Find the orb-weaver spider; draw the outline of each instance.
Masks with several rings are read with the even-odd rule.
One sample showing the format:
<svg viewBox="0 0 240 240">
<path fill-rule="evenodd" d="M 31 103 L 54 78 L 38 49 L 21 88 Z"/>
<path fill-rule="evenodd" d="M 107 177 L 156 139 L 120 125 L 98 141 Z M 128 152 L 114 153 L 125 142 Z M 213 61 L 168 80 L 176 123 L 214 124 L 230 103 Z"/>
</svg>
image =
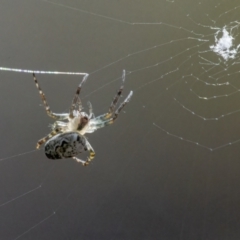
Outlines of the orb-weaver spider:
<svg viewBox="0 0 240 240">
<path fill-rule="evenodd" d="M 124 85 L 125 77 L 125 70 L 123 70 L 122 79 L 122 84 L 120 88 L 114 98 L 109 108 L 108 112 L 99 116 L 95 117 L 93 113 L 92 105 L 88 102 L 89 113 L 84 112 L 82 106 L 81 101 L 79 96 L 83 84 L 87 79 L 89 75 L 85 75 L 82 80 L 78 87 L 74 97 L 70 108 L 69 113 L 56 114 L 51 111 L 44 94 L 41 89 L 36 77 L 33 72 L 33 77 L 37 88 L 46 110 L 48 116 L 56 120 L 52 126 L 52 131 L 45 137 L 39 140 L 36 147 L 38 150 L 42 144 L 45 143 L 45 152 L 46 156 L 50 159 L 54 159 L 71 158 L 81 163 L 85 166 L 95 157 L 95 153 L 92 147 L 88 141 L 85 137 L 85 133 L 92 133 L 98 129 L 109 125 L 113 123 L 117 118 L 119 113 L 130 100 L 132 96 L 133 92 L 131 91 L 125 99 L 119 106 L 116 110 L 116 106 L 122 93 Z M 90 155 L 85 161 L 78 158 L 75 156 L 84 151 L 89 151 Z"/>
</svg>

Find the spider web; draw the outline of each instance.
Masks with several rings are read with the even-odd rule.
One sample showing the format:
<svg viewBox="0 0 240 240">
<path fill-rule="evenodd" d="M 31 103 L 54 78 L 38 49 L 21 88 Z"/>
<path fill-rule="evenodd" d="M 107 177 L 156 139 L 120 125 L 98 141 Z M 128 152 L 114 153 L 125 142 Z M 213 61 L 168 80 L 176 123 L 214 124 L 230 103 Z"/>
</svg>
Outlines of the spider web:
<svg viewBox="0 0 240 240">
<path fill-rule="evenodd" d="M 5 1 L 0 11 L 3 20 L 0 26 L 3 36 L 1 41 L 2 57 L 0 62 L 2 123 L 0 127 L 2 137 L 1 160 L 1 198 L 0 207 L 2 228 L 0 232 L 1 239 L 182 239 L 236 239 L 240 236 L 238 224 L 239 155 L 240 133 L 237 128 L 240 118 L 239 92 L 240 58 L 239 16 L 240 6 L 237 1 L 140 1 L 136 2 L 122 1 L 117 2 L 109 1 L 32 1 L 25 0 L 13 4 Z M 34 70 L 53 112 L 67 112 L 75 90 L 85 71 L 90 75 L 82 90 L 81 97 L 84 107 L 91 100 L 95 115 L 105 113 L 115 92 L 120 85 L 122 69 L 127 69 L 124 98 L 131 89 L 134 93 L 133 98 L 120 115 L 117 123 L 86 136 L 96 152 L 96 157 L 87 169 L 71 160 L 51 161 L 45 158 L 43 150 L 34 150 L 37 140 L 49 133 L 50 120 L 42 106 L 30 72 Z"/>
</svg>

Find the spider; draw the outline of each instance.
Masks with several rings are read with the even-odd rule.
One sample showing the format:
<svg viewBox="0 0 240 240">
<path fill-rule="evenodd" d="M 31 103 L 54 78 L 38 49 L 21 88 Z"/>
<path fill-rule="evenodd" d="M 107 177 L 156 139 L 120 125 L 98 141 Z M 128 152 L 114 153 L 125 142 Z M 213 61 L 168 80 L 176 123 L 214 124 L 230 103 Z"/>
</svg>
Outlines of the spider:
<svg viewBox="0 0 240 240">
<path fill-rule="evenodd" d="M 92 133 L 98 129 L 112 124 L 117 118 L 120 112 L 131 99 L 133 93 L 132 90 L 116 110 L 116 107 L 123 90 L 125 78 L 125 70 L 123 70 L 121 87 L 120 87 L 112 101 L 110 106 L 108 112 L 96 117 L 94 116 L 92 106 L 90 102 L 88 102 L 89 113 L 84 112 L 79 95 L 83 84 L 87 79 L 89 75 L 86 74 L 78 86 L 68 113 L 64 113 L 58 114 L 51 111 L 44 94 L 40 86 L 34 73 L 33 72 L 33 77 L 48 116 L 56 120 L 51 126 L 52 130 L 49 134 L 37 142 L 36 148 L 39 149 L 41 145 L 45 143 L 45 155 L 50 159 L 56 159 L 71 158 L 81 163 L 86 167 L 95 156 L 95 153 L 92 147 L 84 135 L 87 133 Z M 84 151 L 89 151 L 89 156 L 86 161 L 75 157 L 80 153 Z"/>
</svg>

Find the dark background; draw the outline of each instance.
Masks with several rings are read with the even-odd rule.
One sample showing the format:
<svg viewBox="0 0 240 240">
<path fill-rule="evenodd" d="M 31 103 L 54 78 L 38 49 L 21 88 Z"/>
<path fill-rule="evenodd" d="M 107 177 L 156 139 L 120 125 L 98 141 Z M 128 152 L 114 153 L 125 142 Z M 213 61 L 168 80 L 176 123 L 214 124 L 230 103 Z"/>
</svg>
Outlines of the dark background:
<svg viewBox="0 0 240 240">
<path fill-rule="evenodd" d="M 55 0 L 55 2 L 22 0 L 16 1 L 2 0 L 0 6 L 0 67 L 50 71 L 89 72 L 90 76 L 82 90 L 81 95 L 85 108 L 87 101 L 91 101 L 96 116 L 106 112 L 113 97 L 121 82 L 120 77 L 124 68 L 127 72 L 124 96 L 132 89 L 135 95 L 114 124 L 87 136 L 96 153 L 94 161 L 86 168 L 72 160 L 50 161 L 45 156 L 43 150 L 35 151 L 36 142 L 51 131 L 47 126 L 53 122 L 47 115 L 42 105 L 31 74 L 0 71 L 0 133 L 1 137 L 0 166 L 0 240 L 40 240 L 111 239 L 222 240 L 240 240 L 240 193 L 240 147 L 240 119 L 239 70 L 238 57 L 227 61 L 211 51 L 209 46 L 214 44 L 215 27 L 222 28 L 238 20 L 240 9 L 237 1 L 208 1 L 124 0 L 116 1 L 104 0 L 78 1 Z M 72 97 L 83 76 L 37 74 L 38 79 L 54 112 L 68 112 Z M 240 43 L 236 27 L 233 32 L 235 46 Z"/>
</svg>

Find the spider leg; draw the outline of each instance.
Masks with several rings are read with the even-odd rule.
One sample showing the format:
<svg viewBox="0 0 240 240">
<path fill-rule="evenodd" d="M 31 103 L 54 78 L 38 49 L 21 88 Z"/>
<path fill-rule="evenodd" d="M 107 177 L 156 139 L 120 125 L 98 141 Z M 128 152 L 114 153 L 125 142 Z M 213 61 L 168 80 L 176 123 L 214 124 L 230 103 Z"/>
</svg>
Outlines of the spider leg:
<svg viewBox="0 0 240 240">
<path fill-rule="evenodd" d="M 66 127 L 67 126 L 67 122 L 57 121 L 56 121 L 52 124 L 49 125 L 53 128 L 60 127 Z"/>
<path fill-rule="evenodd" d="M 83 78 L 79 85 L 78 86 L 77 90 L 74 97 L 72 101 L 72 104 L 69 111 L 69 118 L 72 118 L 70 119 L 74 118 L 73 112 L 76 107 L 77 103 L 81 102 L 79 97 L 81 89 L 83 84 L 87 79 L 89 75 L 90 74 L 86 74 Z M 81 104 L 80 105 L 81 107 Z"/>
<path fill-rule="evenodd" d="M 129 94 L 126 98 L 121 104 L 115 112 L 113 117 L 112 120 L 112 121 L 117 120 L 115 119 L 119 116 L 118 115 L 120 112 L 130 100 L 133 94 L 133 90 L 132 92 L 131 90 Z"/>
<path fill-rule="evenodd" d="M 80 98 L 79 96 L 76 104 L 77 109 L 81 112 L 82 108 L 83 110 L 82 103 Z"/>
<path fill-rule="evenodd" d="M 73 160 L 74 158 L 74 160 L 83 164 L 83 166 L 86 166 L 94 159 L 95 155 L 94 149 L 92 147 L 88 141 L 86 141 L 86 147 L 89 152 L 90 153 L 88 158 L 85 161 L 80 159 L 76 157 L 72 157 Z"/>
<path fill-rule="evenodd" d="M 42 144 L 43 144 L 51 138 L 56 135 L 60 133 L 61 132 L 61 128 L 57 128 L 55 129 L 51 132 L 45 137 L 41 139 L 37 142 L 36 149 L 39 149 Z"/>
<path fill-rule="evenodd" d="M 126 72 L 127 71 L 123 70 L 122 79 L 122 84 L 113 99 L 109 108 L 108 112 L 95 118 L 97 121 L 98 119 L 103 121 L 107 119 L 110 119 L 111 118 L 115 108 L 118 102 L 121 95 L 122 95 L 123 87 L 124 89 L 124 84 L 125 80 Z"/>
<path fill-rule="evenodd" d="M 88 166 L 84 164 L 87 162 L 76 157 L 73 157 L 71 158 L 78 162 L 83 164 L 84 166 Z"/>
<path fill-rule="evenodd" d="M 116 111 L 115 112 L 113 116 L 114 117 L 109 118 L 104 121 L 98 117 L 94 119 L 90 120 L 90 124 L 88 130 L 87 129 L 86 133 L 91 133 L 95 131 L 100 128 L 102 128 L 111 124 L 116 120 L 118 116 L 121 111 L 126 105 L 130 100 L 133 94 L 133 93 L 131 90 L 129 94 L 126 98 L 120 105 Z M 104 116 L 103 114 L 102 116 Z"/>
<path fill-rule="evenodd" d="M 38 90 L 43 103 L 46 111 L 49 117 L 60 120 L 63 120 L 67 118 L 68 116 L 68 114 L 58 114 L 54 113 L 51 111 L 49 106 L 46 100 L 45 94 L 43 92 L 40 86 L 34 73 L 33 72 L 33 77 L 37 88 Z"/>
<path fill-rule="evenodd" d="M 122 94 L 122 93 L 124 86 L 125 78 L 126 74 L 125 70 L 123 70 L 122 79 L 122 84 L 120 88 L 117 92 L 109 108 L 108 112 L 104 118 L 108 118 L 111 117 L 116 106 L 120 97 Z"/>
</svg>

